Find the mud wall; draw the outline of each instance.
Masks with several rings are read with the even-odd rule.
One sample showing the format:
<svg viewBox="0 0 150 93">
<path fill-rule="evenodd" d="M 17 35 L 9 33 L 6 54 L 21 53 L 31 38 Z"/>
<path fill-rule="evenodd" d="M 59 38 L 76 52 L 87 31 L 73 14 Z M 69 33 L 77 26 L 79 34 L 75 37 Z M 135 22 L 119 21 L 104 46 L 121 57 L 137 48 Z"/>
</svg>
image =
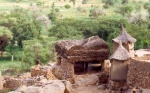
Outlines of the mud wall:
<svg viewBox="0 0 150 93">
<path fill-rule="evenodd" d="M 132 83 L 132 84 L 143 88 L 147 88 L 150 89 L 150 60 L 148 63 L 148 60 L 141 58 L 137 58 L 135 59 L 131 59 L 131 63 L 129 65 L 128 75 L 127 80 Z"/>
</svg>

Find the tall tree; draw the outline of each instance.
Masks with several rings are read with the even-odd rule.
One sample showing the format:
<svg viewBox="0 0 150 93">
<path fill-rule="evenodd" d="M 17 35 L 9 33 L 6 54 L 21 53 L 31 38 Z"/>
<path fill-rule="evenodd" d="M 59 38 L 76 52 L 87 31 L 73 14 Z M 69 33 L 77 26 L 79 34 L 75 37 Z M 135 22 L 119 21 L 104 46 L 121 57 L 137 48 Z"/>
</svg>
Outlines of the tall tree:
<svg viewBox="0 0 150 93">
<path fill-rule="evenodd" d="M 9 41 L 12 37 L 12 34 L 10 30 L 5 27 L 1 27 L 0 25 L 0 48 L 1 58 L 3 55 L 4 49 L 7 45 Z"/>
</svg>

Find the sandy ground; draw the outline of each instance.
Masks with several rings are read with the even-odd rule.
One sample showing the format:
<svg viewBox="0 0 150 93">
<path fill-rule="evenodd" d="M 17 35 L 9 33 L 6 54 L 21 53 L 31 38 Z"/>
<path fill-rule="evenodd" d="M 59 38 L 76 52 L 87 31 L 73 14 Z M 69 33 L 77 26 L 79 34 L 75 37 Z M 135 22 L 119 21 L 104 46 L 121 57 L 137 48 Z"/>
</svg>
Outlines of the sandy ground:
<svg viewBox="0 0 150 93">
<path fill-rule="evenodd" d="M 106 91 L 101 89 L 97 86 L 95 85 L 96 86 L 92 85 L 94 86 L 83 86 L 75 88 L 74 89 L 74 93 L 108 93 Z"/>
</svg>

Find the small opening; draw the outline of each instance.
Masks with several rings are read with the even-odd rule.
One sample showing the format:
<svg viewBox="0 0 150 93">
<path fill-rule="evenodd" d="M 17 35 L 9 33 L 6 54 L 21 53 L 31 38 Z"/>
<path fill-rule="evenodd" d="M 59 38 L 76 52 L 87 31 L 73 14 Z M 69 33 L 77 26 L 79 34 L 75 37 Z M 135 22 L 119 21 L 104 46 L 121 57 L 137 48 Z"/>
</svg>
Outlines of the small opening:
<svg viewBox="0 0 150 93">
<path fill-rule="evenodd" d="M 102 62 L 100 61 L 93 61 L 87 62 L 81 61 L 79 62 L 75 62 L 74 65 L 74 73 L 77 75 L 89 73 L 94 73 L 98 72 L 102 70 Z"/>
</svg>

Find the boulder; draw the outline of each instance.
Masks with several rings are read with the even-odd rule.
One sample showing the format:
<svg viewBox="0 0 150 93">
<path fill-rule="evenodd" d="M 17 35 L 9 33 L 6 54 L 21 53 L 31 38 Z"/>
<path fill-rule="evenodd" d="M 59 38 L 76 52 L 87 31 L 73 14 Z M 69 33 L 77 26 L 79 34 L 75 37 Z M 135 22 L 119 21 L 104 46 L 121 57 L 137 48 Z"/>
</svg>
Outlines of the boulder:
<svg viewBox="0 0 150 93">
<path fill-rule="evenodd" d="M 7 88 L 12 89 L 10 90 L 15 90 L 22 85 L 22 80 L 21 79 L 13 78 L 8 78 L 6 79 L 5 80 L 4 87 Z"/>
<path fill-rule="evenodd" d="M 42 75 L 48 79 L 49 79 L 53 80 L 57 78 L 53 75 L 52 71 L 52 67 L 50 66 L 45 66 L 35 65 L 37 66 L 33 66 L 31 69 L 31 75 L 32 77 L 41 76 Z"/>
<path fill-rule="evenodd" d="M 19 92 L 24 93 L 64 93 L 65 91 L 65 86 L 63 82 L 61 81 L 63 80 L 46 80 L 48 81 L 43 80 L 42 82 L 42 80 L 38 82 L 40 84 L 36 84 L 32 86 L 25 86 L 25 85 L 20 87 L 14 92 L 8 92 L 11 93 L 21 93 Z M 68 85 L 68 81 L 66 84 Z M 66 92 L 69 93 L 71 92 Z M 68 88 L 67 90 L 69 90 Z"/>
<path fill-rule="evenodd" d="M 65 92 L 63 93 L 71 93 L 73 91 L 71 82 L 69 81 L 63 80 L 62 82 L 64 83 L 65 87 Z"/>
</svg>

